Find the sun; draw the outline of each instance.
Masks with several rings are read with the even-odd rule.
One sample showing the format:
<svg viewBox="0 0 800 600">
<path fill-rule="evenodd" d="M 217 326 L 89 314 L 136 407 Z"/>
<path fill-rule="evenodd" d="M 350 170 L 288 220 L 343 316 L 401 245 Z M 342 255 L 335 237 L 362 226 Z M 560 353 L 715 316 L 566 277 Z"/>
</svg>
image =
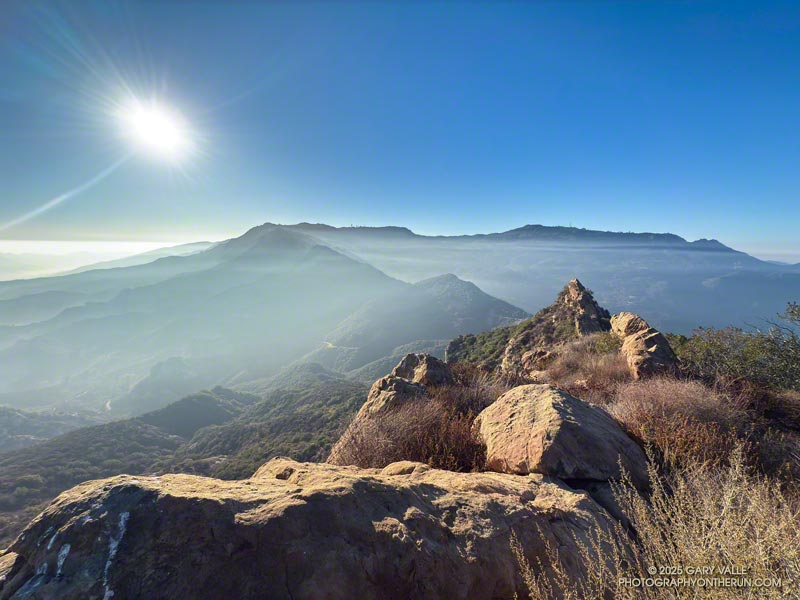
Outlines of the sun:
<svg viewBox="0 0 800 600">
<path fill-rule="evenodd" d="M 190 154 L 194 145 L 192 133 L 186 120 L 177 110 L 156 100 L 142 101 L 138 99 L 132 99 L 120 108 L 117 115 L 125 138 L 139 151 L 154 158 L 171 162 L 179 162 Z"/>
</svg>

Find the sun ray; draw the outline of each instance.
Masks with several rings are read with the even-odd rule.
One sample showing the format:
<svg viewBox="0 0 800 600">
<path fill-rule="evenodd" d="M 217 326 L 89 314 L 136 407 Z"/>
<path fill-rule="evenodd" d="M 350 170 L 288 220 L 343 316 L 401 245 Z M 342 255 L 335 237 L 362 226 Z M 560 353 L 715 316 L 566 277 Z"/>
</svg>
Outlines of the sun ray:
<svg viewBox="0 0 800 600">
<path fill-rule="evenodd" d="M 18 217 L 0 225 L 0 231 L 6 230 L 28 221 L 52 209 L 66 201 L 92 188 L 114 172 L 128 160 L 131 154 L 126 154 L 109 166 L 85 182 L 74 188 L 56 197 L 35 209 Z"/>
</svg>

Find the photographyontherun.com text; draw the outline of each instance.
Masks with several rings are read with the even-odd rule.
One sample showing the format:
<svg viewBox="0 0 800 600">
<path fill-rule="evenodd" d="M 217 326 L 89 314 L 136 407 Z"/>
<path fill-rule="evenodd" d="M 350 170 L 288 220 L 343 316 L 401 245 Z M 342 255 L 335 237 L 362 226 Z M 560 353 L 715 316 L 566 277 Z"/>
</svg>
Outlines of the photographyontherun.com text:
<svg viewBox="0 0 800 600">
<path fill-rule="evenodd" d="M 647 567 L 647 576 L 640 576 L 622 577 L 618 579 L 618 586 L 623 587 L 643 588 L 647 587 L 668 588 L 774 588 L 781 587 L 783 583 L 782 578 L 768 577 L 762 577 L 751 573 L 747 567 L 727 566 L 688 565 L 686 566 L 675 566 Z"/>
</svg>

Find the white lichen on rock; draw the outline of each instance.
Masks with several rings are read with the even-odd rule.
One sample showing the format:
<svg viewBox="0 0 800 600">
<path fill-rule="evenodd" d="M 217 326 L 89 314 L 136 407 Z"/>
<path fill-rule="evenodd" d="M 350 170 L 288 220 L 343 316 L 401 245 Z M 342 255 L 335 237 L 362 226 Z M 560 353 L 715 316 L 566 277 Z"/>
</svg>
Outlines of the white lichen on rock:
<svg viewBox="0 0 800 600">
<path fill-rule="evenodd" d="M 120 514 L 119 523 L 117 534 L 109 536 L 109 552 L 104 571 L 103 583 L 105 592 L 103 600 L 109 600 L 114 596 L 114 592 L 109 588 L 108 579 L 110 568 L 118 550 L 119 545 L 123 538 L 125 533 L 127 524 L 130 514 L 129 512 L 124 512 Z"/>
<path fill-rule="evenodd" d="M 57 560 L 57 564 L 56 577 L 61 577 L 64 563 L 69 553 L 70 549 L 70 544 L 66 542 L 61 548 L 58 555 Z"/>
</svg>

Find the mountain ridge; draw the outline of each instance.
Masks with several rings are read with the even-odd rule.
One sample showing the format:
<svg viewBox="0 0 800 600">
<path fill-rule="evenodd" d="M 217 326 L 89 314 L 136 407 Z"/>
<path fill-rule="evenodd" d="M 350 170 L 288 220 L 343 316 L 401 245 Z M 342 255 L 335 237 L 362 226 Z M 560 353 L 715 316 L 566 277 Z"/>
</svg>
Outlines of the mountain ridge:
<svg viewBox="0 0 800 600">
<path fill-rule="evenodd" d="M 505 231 L 484 233 L 449 235 L 440 234 L 434 235 L 419 234 L 407 227 L 390 225 L 384 226 L 345 226 L 339 227 L 321 223 L 300 222 L 295 224 L 286 224 L 264 223 L 266 225 L 320 233 L 376 235 L 388 233 L 410 238 L 435 240 L 528 239 L 538 239 L 552 241 L 619 241 L 629 243 L 633 242 L 686 245 L 696 248 L 712 248 L 725 251 L 740 252 L 713 238 L 702 238 L 691 241 L 674 233 L 639 232 L 602 230 L 567 226 L 553 226 L 537 224 L 528 224 Z"/>
</svg>

